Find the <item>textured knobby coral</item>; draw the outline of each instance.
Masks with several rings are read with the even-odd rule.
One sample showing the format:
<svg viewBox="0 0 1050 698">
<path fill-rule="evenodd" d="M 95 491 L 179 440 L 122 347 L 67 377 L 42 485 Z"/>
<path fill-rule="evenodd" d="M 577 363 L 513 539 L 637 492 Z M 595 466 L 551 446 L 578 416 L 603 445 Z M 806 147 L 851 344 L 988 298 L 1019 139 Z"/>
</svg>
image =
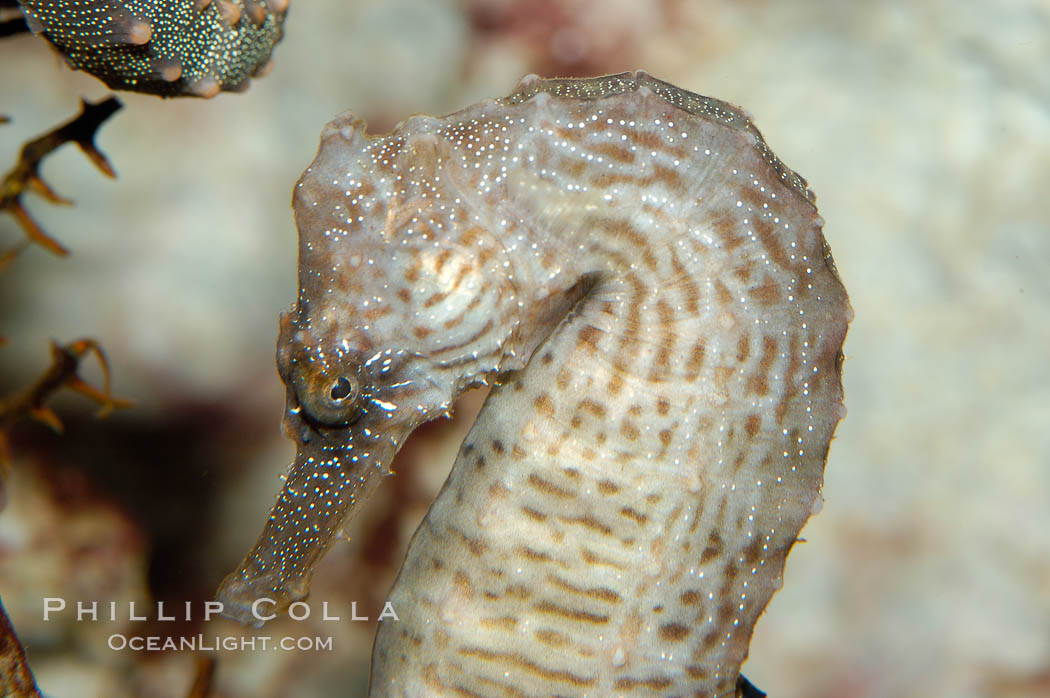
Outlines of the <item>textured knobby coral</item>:
<svg viewBox="0 0 1050 698">
<path fill-rule="evenodd" d="M 96 75 L 112 88 L 173 96 L 185 95 L 210 97 L 222 90 L 246 89 L 250 78 L 266 70 L 274 44 L 280 39 L 288 0 L 19 0 L 31 29 L 44 35 L 67 59 L 72 67 Z"/>
<path fill-rule="evenodd" d="M 413 116 L 385 137 L 368 137 L 363 123 L 346 114 L 325 128 L 317 158 L 298 183 L 294 205 L 301 238 L 298 307 L 282 318 L 277 364 L 288 389 L 285 428 L 299 446 L 288 480 L 255 547 L 219 591 L 231 615 L 250 621 L 252 600 L 266 596 L 284 605 L 307 594 L 310 572 L 358 501 L 388 472 L 390 459 L 416 425 L 444 414 L 463 389 L 492 380 L 496 384 L 414 541 L 390 597 L 401 621 L 381 624 L 373 655 L 372 691 L 377 695 L 660 694 L 734 696 L 754 623 L 780 582 L 786 556 L 821 495 L 824 463 L 834 428 L 842 415 L 841 348 L 851 313 L 806 182 L 777 159 L 741 110 L 637 73 L 582 80 L 525 79 L 508 98 L 485 101 L 447 117 Z"/>
</svg>

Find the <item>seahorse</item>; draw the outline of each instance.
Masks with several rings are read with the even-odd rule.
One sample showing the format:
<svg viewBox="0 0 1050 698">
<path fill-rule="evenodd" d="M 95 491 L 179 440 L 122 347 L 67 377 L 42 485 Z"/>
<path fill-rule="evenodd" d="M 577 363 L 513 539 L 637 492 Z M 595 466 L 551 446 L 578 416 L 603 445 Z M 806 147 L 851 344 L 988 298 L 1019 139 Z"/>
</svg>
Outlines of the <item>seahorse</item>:
<svg viewBox="0 0 1050 698">
<path fill-rule="evenodd" d="M 371 691 L 376 696 L 503 695 L 737 695 L 753 625 L 780 584 L 786 556 L 821 497 L 823 470 L 834 429 L 842 416 L 842 344 L 852 313 L 807 182 L 777 159 L 743 110 L 636 72 L 589 79 L 524 79 L 510 97 L 484 101 L 445 117 L 411 116 L 385 136 L 368 136 L 365 123 L 346 113 L 325 127 L 317 157 L 295 187 L 294 211 L 300 233 L 298 302 L 282 319 L 276 359 L 288 392 L 284 426 L 299 448 L 289 476 L 256 546 L 219 590 L 229 615 L 251 623 L 253 599 L 267 598 L 284 606 L 307 595 L 311 570 L 353 510 L 389 471 L 392 456 L 416 426 L 447 413 L 464 389 L 490 384 L 489 395 L 441 491 L 415 534 L 389 598 L 400 620 L 381 623 L 373 649 Z"/>
<path fill-rule="evenodd" d="M 266 73 L 273 47 L 280 38 L 289 0 L 19 0 L 31 30 L 45 37 L 64 56 L 72 68 L 92 73 L 112 88 L 170 96 L 212 97 L 222 90 L 239 91 L 247 88 L 251 77 Z"/>
</svg>

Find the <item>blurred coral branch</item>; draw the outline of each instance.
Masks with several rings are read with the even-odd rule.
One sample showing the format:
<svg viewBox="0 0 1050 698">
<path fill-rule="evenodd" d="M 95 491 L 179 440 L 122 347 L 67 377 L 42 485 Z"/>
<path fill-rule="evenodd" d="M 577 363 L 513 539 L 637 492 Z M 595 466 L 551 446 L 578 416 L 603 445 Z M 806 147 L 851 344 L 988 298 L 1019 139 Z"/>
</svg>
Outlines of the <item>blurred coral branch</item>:
<svg viewBox="0 0 1050 698">
<path fill-rule="evenodd" d="M 1 603 L 0 604 L 0 695 L 15 698 L 40 698 L 40 694 L 33 676 L 26 661 L 24 650 Z"/>
<path fill-rule="evenodd" d="M 64 387 L 74 390 L 100 405 L 98 416 L 104 417 L 114 409 L 132 406 L 130 401 L 112 397 L 110 390 L 110 375 L 108 362 L 100 346 L 93 339 L 80 339 L 65 345 L 51 343 L 52 364 L 31 386 L 22 392 L 8 397 L 0 397 L 0 476 L 6 468 L 9 461 L 7 443 L 7 434 L 13 424 L 25 415 L 45 424 L 57 432 L 62 432 L 62 425 L 56 413 L 43 404 L 51 394 Z M 96 356 L 100 364 L 103 377 L 103 386 L 101 390 L 81 379 L 77 372 L 81 361 L 87 353 Z"/>
<path fill-rule="evenodd" d="M 187 695 L 187 698 L 205 698 L 212 693 L 212 686 L 216 665 L 216 658 L 212 655 L 201 655 L 197 658 L 195 678 L 194 682 Z"/>
<path fill-rule="evenodd" d="M 42 230 L 24 208 L 21 197 L 29 189 L 55 204 L 70 205 L 71 201 L 60 196 L 42 179 L 39 173 L 40 163 L 45 157 L 65 143 L 75 143 L 105 176 L 115 178 L 115 172 L 104 154 L 96 147 L 94 140 L 98 127 L 123 106 L 116 97 L 110 97 L 95 104 L 82 100 L 81 113 L 70 121 L 25 144 L 22 148 L 17 165 L 0 181 L 0 210 L 6 210 L 19 222 L 29 241 L 37 244 L 60 256 L 68 255 L 68 250 Z M 24 247 L 24 243 L 0 254 L 0 269 L 4 268 Z"/>
<path fill-rule="evenodd" d="M 22 33 L 28 32 L 29 29 L 24 17 L 16 0 L 0 0 L 0 38 Z M 2 122 L 2 117 L 0 117 L 0 122 Z"/>
<path fill-rule="evenodd" d="M 0 16 L 0 38 L 22 33 L 29 31 L 25 18 L 19 15 L 9 19 L 4 19 Z"/>
</svg>

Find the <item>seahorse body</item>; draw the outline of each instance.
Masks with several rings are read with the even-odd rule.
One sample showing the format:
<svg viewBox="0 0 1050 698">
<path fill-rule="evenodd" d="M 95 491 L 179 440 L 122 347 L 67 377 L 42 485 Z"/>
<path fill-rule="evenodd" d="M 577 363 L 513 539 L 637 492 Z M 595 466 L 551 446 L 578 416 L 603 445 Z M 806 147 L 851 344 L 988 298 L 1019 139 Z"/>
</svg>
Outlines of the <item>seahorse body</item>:
<svg viewBox="0 0 1050 698">
<path fill-rule="evenodd" d="M 31 28 L 52 43 L 74 68 L 94 74 L 112 88 L 172 96 L 212 97 L 221 90 L 245 90 L 251 77 L 265 72 L 274 45 L 281 37 L 288 0 L 19 0 Z"/>
<path fill-rule="evenodd" d="M 283 317 L 277 364 L 288 386 L 287 430 L 299 443 L 297 458 L 260 541 L 219 592 L 230 613 L 250 622 L 250 600 L 264 595 L 285 604 L 306 594 L 310 571 L 355 503 L 387 472 L 391 456 L 414 426 L 443 413 L 462 390 L 490 380 L 496 383 L 444 486 L 415 536 L 390 597 L 401 621 L 382 623 L 374 647 L 371 691 L 376 696 L 497 695 L 734 695 L 754 623 L 780 582 L 786 555 L 819 499 L 825 457 L 842 410 L 841 348 L 851 313 L 806 183 L 773 155 L 747 117 L 728 104 L 690 93 L 639 72 L 582 80 L 524 79 L 514 94 L 441 118 L 413 116 L 385 137 L 367 137 L 362 123 L 345 114 L 325 128 L 318 156 L 296 187 L 295 208 L 300 235 L 300 293 L 296 309 Z"/>
</svg>

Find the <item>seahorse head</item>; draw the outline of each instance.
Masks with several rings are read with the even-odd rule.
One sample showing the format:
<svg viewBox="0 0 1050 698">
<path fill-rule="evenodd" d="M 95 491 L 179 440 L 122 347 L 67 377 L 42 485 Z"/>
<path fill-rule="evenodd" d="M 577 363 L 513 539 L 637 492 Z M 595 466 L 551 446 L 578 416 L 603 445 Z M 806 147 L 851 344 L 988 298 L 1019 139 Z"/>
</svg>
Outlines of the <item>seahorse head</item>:
<svg viewBox="0 0 1050 698">
<path fill-rule="evenodd" d="M 300 288 L 297 306 L 283 318 L 278 347 L 278 367 L 289 391 L 290 424 L 302 421 L 312 428 L 331 431 L 377 415 L 387 424 L 416 424 L 443 414 L 458 393 L 501 368 L 515 352 L 512 334 L 519 306 L 513 268 L 500 241 L 487 231 L 486 222 L 471 216 L 454 183 L 440 175 L 445 144 L 427 127 L 438 120 L 423 116 L 383 138 L 366 137 L 364 123 L 346 114 L 326 127 L 317 158 L 297 184 L 294 205 L 300 236 Z"/>
<path fill-rule="evenodd" d="M 277 608 L 305 595 L 312 566 L 318 561 L 357 501 L 367 496 L 389 469 L 394 455 L 410 432 L 425 421 L 447 415 L 457 395 L 499 371 L 522 367 L 521 316 L 534 306 L 520 299 L 515 271 L 502 244 L 464 202 L 454 182 L 442 177 L 442 161 L 451 151 L 429 127 L 436 120 L 424 116 L 382 138 L 366 137 L 364 123 L 347 114 L 327 125 L 317 157 L 298 183 L 293 202 L 300 236 L 299 291 L 296 306 L 282 316 L 277 349 L 278 370 L 288 390 L 284 426 L 298 449 L 286 483 L 259 543 L 220 594 L 230 614 L 249 621 L 244 605 L 262 595 L 277 601 Z"/>
</svg>

